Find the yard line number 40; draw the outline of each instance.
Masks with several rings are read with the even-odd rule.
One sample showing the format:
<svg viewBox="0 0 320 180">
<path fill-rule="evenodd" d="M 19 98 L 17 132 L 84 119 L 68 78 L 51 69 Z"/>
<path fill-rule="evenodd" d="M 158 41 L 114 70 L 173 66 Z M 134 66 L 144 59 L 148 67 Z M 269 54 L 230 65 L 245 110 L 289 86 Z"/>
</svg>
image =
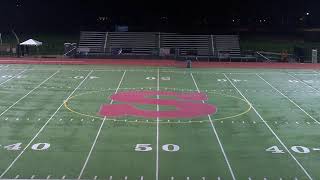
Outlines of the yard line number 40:
<svg viewBox="0 0 320 180">
<path fill-rule="evenodd" d="M 320 151 L 320 148 L 310 148 L 303 146 L 293 146 L 289 149 L 292 149 L 290 150 L 296 153 L 303 154 L 307 154 L 311 152 L 311 150 L 314 151 Z M 274 154 L 281 154 L 285 153 L 285 151 L 281 149 L 277 146 L 272 146 L 266 149 L 267 152 L 270 152 Z"/>
<path fill-rule="evenodd" d="M 33 144 L 31 147 L 32 150 L 39 151 L 47 150 L 50 146 L 50 144 L 48 143 L 36 143 L 38 144 Z M 21 148 L 22 143 L 17 143 L 13 144 L 4 146 L 2 147 L 6 150 L 13 151 L 16 151 L 21 150 L 22 146 Z"/>
</svg>

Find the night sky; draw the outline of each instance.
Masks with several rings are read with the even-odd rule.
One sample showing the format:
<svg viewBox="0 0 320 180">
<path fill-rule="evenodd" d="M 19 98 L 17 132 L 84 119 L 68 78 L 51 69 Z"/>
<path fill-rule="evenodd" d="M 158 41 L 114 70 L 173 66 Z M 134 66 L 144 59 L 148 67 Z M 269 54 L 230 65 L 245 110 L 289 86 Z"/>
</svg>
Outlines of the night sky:
<svg viewBox="0 0 320 180">
<path fill-rule="evenodd" d="M 269 28 L 288 27 L 292 28 L 307 27 L 316 27 L 320 26 L 320 0 L 218 0 L 204 1 L 200 0 L 194 1 L 160 1 L 106 0 L 85 0 L 87 1 L 76 0 L 1 0 L 0 9 L 0 28 L 4 31 L 10 29 L 17 29 L 21 31 L 31 31 L 36 29 L 43 31 L 74 31 L 90 29 L 105 30 L 109 30 L 116 25 L 127 25 L 138 30 L 154 31 L 167 30 L 172 30 L 189 27 L 196 29 L 232 28 L 237 27 L 264 27 Z"/>
</svg>

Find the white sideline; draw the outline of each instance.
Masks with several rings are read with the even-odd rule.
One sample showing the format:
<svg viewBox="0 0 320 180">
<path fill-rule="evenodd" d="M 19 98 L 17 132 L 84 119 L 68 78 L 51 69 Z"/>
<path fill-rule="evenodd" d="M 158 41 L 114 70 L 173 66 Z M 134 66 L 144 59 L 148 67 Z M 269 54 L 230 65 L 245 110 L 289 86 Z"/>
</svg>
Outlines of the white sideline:
<svg viewBox="0 0 320 180">
<path fill-rule="evenodd" d="M 302 165 L 290 151 L 287 147 L 277 135 L 264 119 L 260 114 L 255 108 L 252 104 L 241 92 L 228 77 L 224 74 L 224 75 L 226 78 L 230 83 L 238 92 L 244 99 L 247 103 L 251 105 L 251 106 L 254 111 L 262 121 L 267 127 L 270 131 L 276 138 L 278 141 L 285 149 L 288 153 L 298 165 L 303 171 L 305 173 L 309 180 L 311 180 L 313 179 Z"/>
<path fill-rule="evenodd" d="M 208 117 L 213 131 L 216 137 L 223 155 L 228 167 L 233 180 L 235 180 L 236 179 L 232 168 L 230 164 L 227 156 L 224 150 L 223 146 L 221 142 L 218 134 L 214 125 L 213 124 L 212 120 L 210 115 L 208 113 Z M 198 92 L 200 93 L 200 91 L 196 82 L 194 78 L 192 73 L 190 73 L 191 76 Z M 203 103 L 205 102 L 203 101 L 202 101 Z"/>
<path fill-rule="evenodd" d="M 97 141 L 100 134 L 103 126 L 106 120 L 106 116 L 105 116 L 100 126 L 94 141 L 89 152 L 82 168 L 78 177 L 78 179 L 82 179 L 81 178 L 85 169 L 90 158 Z M 126 73 L 126 71 L 124 71 L 124 72 L 121 79 L 115 92 L 116 93 L 117 93 L 121 85 Z M 114 103 L 113 102 L 113 100 L 111 100 L 110 104 Z"/>
<path fill-rule="evenodd" d="M 157 119 L 157 128 L 156 132 L 157 130 L 156 137 L 156 180 L 160 179 L 159 178 L 159 105 L 157 101 L 157 114 L 158 112 Z M 160 80 L 160 76 L 159 67 L 157 70 L 157 98 L 159 101 L 159 93 L 160 87 L 160 83 L 159 78 Z"/>
<path fill-rule="evenodd" d="M 272 88 L 275 90 L 284 97 L 297 107 L 309 117 L 313 120 L 318 124 L 320 124 L 320 122 L 313 117 L 307 112 L 297 104 L 291 99 L 287 96 L 282 93 L 281 91 L 276 88 L 263 78 L 259 75 L 257 73 L 256 75 L 261 79 Z"/>
<path fill-rule="evenodd" d="M 20 75 L 29 69 L 24 69 L 24 70 L 10 78 L 5 81 L 1 83 L 0 82 L 0 86 L 11 80 L 16 77 Z"/>
<path fill-rule="evenodd" d="M 42 82 L 37 86 L 22 97 L 17 101 L 14 103 L 0 114 L 0 117 L 14 106 L 26 97 L 31 93 L 37 89 L 43 84 L 46 82 L 59 72 L 60 72 L 59 70 L 57 71 L 48 78 Z"/>
<path fill-rule="evenodd" d="M 37 133 L 31 140 L 27 145 L 18 155 L 12 162 L 4 172 L 0 175 L 0 179 L 7 173 L 14 164 L 21 156 L 26 150 L 33 142 L 44 129 L 48 124 L 61 108 L 64 104 L 64 101 L 51 116 L 41 128 Z M 79 84 L 66 99 L 66 100 L 70 98 L 75 92 L 84 82 L 90 75 L 93 71 L 92 69 L 87 75 Z"/>
</svg>

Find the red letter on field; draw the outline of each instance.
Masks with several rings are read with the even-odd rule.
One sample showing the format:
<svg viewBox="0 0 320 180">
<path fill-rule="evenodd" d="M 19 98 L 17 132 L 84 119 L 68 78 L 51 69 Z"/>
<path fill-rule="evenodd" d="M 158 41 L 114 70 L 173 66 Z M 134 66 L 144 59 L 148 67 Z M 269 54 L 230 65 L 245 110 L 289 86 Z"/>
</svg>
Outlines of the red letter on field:
<svg viewBox="0 0 320 180">
<path fill-rule="evenodd" d="M 204 103 L 201 102 L 208 99 L 206 94 L 202 93 L 193 92 L 189 93 L 184 93 L 165 91 L 129 91 L 127 92 L 120 92 L 109 97 L 115 102 L 121 103 L 119 104 L 105 104 L 101 106 L 99 113 L 102 116 L 111 117 L 134 116 L 148 118 L 190 118 L 204 116 L 215 113 L 217 108 L 213 105 Z M 135 106 L 138 105 L 158 105 L 160 106 L 160 111 L 154 110 L 150 110 L 140 109 Z M 157 99 L 156 95 L 170 97 L 175 97 L 175 99 L 162 99 Z M 161 110 L 162 106 L 170 106 L 175 108 L 172 110 Z"/>
</svg>

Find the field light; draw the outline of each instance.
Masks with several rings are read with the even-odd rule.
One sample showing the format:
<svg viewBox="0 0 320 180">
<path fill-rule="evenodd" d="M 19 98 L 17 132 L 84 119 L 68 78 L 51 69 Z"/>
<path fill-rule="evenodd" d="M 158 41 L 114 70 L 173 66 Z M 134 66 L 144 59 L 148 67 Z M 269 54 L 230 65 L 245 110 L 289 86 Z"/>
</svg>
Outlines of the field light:
<svg viewBox="0 0 320 180">
<path fill-rule="evenodd" d="M 306 15 L 309 16 L 310 14 L 311 13 L 307 12 Z"/>
</svg>

